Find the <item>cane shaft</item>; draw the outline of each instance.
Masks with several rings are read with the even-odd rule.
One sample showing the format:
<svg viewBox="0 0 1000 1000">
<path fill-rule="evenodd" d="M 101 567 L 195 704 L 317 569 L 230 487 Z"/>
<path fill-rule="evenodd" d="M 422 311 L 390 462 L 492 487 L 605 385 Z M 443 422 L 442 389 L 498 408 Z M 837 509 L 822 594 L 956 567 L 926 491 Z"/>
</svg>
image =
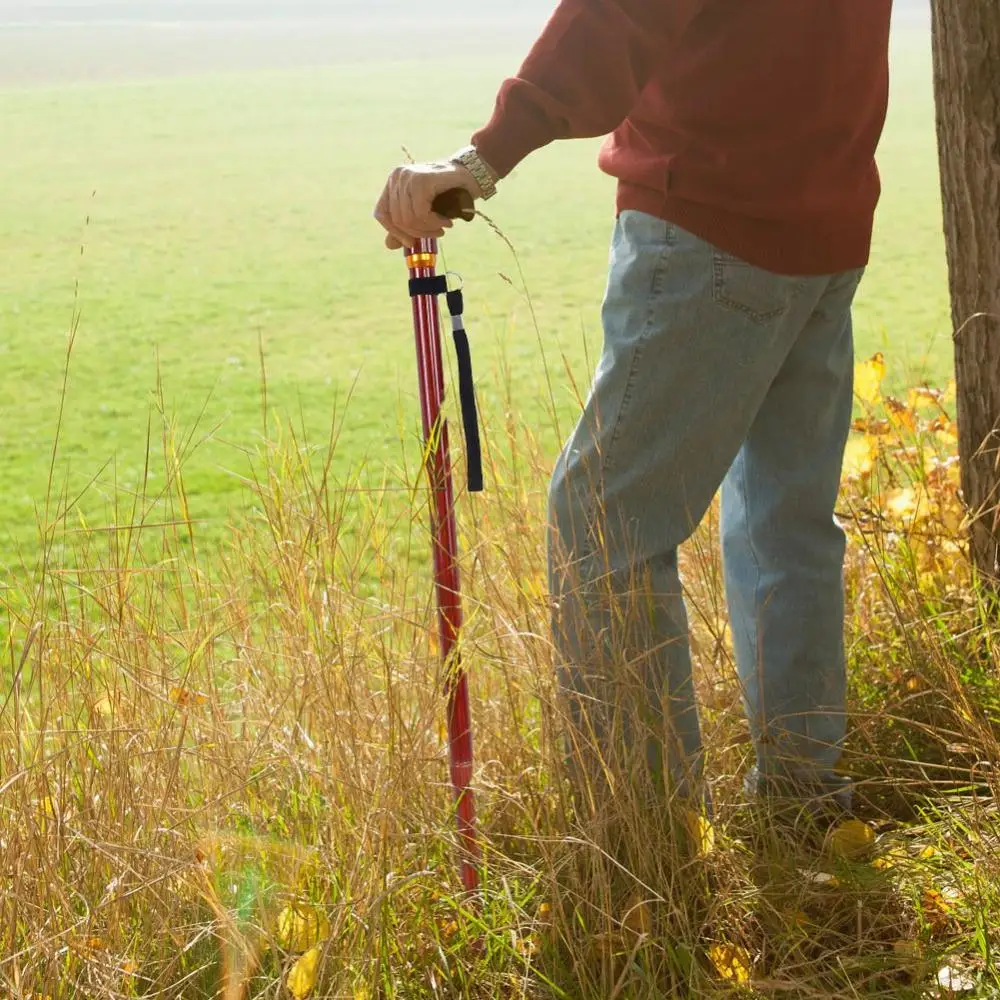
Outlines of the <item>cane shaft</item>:
<svg viewBox="0 0 1000 1000">
<path fill-rule="evenodd" d="M 445 668 L 448 700 L 447 708 L 451 778 L 454 790 L 460 840 L 463 853 L 461 874 L 464 887 L 470 892 L 478 888 L 478 873 L 474 863 L 479 857 L 475 833 L 475 807 L 471 784 L 473 764 L 473 748 L 468 683 L 457 645 L 462 626 L 457 530 L 448 426 L 442 412 L 445 390 L 441 331 L 437 297 L 432 295 L 415 295 L 412 300 L 424 438 L 428 445 L 427 470 L 430 482 L 433 556 L 440 648 Z M 436 274 L 437 242 L 428 238 L 406 252 L 411 278 L 432 278 Z"/>
</svg>

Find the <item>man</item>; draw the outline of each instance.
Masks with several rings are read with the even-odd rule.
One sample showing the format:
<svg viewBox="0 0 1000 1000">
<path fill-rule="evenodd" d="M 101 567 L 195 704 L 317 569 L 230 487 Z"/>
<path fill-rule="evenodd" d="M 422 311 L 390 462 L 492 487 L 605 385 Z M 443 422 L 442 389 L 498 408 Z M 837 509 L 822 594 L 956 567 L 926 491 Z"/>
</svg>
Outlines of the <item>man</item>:
<svg viewBox="0 0 1000 1000">
<path fill-rule="evenodd" d="M 606 135 L 599 166 L 618 180 L 617 214 L 603 314 L 604 348 L 584 414 L 558 460 L 551 488 L 550 570 L 557 644 L 578 738 L 600 759 L 628 769 L 621 752 L 639 744 L 656 781 L 690 794 L 702 773 L 702 747 L 677 557 L 721 486 L 723 554 L 734 649 L 757 758 L 746 789 L 810 803 L 824 799 L 850 809 L 852 786 L 837 770 L 846 729 L 843 572 L 844 536 L 834 516 L 853 402 L 852 303 L 868 257 L 880 184 L 874 157 L 887 112 L 890 0 L 562 0 L 516 77 L 503 83 L 492 119 L 452 161 L 399 168 L 391 176 L 375 211 L 391 250 L 443 232 L 450 224 L 430 209 L 435 196 L 457 186 L 484 198 L 529 154 L 555 140 Z"/>
</svg>

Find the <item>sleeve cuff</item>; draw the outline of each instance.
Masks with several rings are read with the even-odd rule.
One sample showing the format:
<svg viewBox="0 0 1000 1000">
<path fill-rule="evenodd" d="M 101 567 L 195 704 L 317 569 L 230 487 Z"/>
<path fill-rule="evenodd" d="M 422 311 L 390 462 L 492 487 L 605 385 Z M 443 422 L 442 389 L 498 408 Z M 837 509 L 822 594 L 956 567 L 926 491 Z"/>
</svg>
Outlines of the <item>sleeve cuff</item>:
<svg viewBox="0 0 1000 1000">
<path fill-rule="evenodd" d="M 488 124 L 472 136 L 471 141 L 482 159 L 499 179 L 504 179 L 530 154 L 554 141 L 558 136 L 553 133 L 551 122 L 543 116 L 536 117 L 524 113 L 516 114 L 511 110 L 501 109 L 497 110 Z"/>
</svg>

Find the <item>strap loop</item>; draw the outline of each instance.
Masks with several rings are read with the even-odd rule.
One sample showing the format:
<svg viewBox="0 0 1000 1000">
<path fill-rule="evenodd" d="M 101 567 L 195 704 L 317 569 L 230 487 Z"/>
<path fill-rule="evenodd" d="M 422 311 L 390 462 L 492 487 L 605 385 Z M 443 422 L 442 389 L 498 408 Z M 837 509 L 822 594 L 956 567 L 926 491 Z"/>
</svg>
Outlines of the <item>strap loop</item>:
<svg viewBox="0 0 1000 1000">
<path fill-rule="evenodd" d="M 428 278 L 411 278 L 409 284 L 411 297 L 422 295 L 445 295 L 451 319 L 459 373 L 459 393 L 466 446 L 468 487 L 470 493 L 484 492 L 484 482 L 479 425 L 469 339 L 464 326 L 464 299 L 461 289 L 449 291 L 447 274 Z"/>
</svg>

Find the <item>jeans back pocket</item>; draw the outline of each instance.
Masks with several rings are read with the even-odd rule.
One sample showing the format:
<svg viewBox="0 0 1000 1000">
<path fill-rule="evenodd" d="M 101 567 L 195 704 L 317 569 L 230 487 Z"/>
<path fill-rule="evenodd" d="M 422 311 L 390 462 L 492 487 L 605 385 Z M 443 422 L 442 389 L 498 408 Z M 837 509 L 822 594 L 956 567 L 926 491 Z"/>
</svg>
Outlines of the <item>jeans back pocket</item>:
<svg viewBox="0 0 1000 1000">
<path fill-rule="evenodd" d="M 731 255 L 716 251 L 714 255 L 713 297 L 718 304 L 741 312 L 755 323 L 763 325 L 780 318 L 786 313 L 802 283 L 800 279 L 779 275 L 751 265 Z"/>
</svg>

